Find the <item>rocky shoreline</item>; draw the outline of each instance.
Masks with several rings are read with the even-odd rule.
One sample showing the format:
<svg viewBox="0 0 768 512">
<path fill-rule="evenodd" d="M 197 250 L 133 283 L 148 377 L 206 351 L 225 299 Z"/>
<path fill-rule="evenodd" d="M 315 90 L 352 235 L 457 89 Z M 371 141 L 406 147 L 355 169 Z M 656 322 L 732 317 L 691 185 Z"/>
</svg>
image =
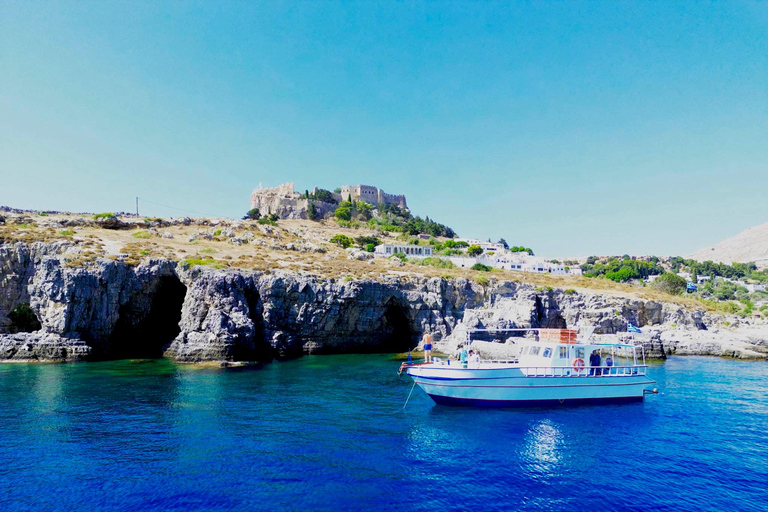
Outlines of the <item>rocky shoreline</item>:
<svg viewBox="0 0 768 512">
<path fill-rule="evenodd" d="M 644 328 L 640 339 L 650 356 L 697 354 L 759 359 L 768 355 L 768 329 L 764 324 L 684 309 L 674 304 L 536 287 L 511 281 L 493 282 L 485 286 L 463 278 L 388 277 L 384 279 L 340 280 L 309 277 L 286 271 L 254 271 L 186 266 L 167 259 L 151 259 L 135 267 L 119 261 L 100 259 L 82 266 L 68 266 L 62 256 L 68 248 L 67 242 L 0 243 L 0 360 L 25 361 L 67 361 L 156 357 L 168 357 L 180 362 L 217 362 L 262 361 L 299 357 L 307 353 L 402 352 L 415 347 L 423 332 L 429 330 L 445 348 L 459 339 L 463 328 L 562 327 L 593 325 L 600 336 L 625 331 L 627 321 Z M 9 315 L 19 304 L 28 304 L 41 328 L 33 332 L 19 332 Z M 487 340 L 490 351 L 514 351 L 514 339 Z"/>
</svg>

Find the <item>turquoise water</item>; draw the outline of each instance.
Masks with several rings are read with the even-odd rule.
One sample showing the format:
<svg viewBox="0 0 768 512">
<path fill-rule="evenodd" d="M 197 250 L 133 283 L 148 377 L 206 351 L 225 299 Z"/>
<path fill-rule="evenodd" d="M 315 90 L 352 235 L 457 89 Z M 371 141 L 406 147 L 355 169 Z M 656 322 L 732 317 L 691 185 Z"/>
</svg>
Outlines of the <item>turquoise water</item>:
<svg viewBox="0 0 768 512">
<path fill-rule="evenodd" d="M 471 510 L 750 510 L 768 510 L 768 364 L 703 358 L 674 358 L 651 369 L 661 393 L 640 403 L 546 409 L 482 410 L 436 406 L 417 388 L 406 410 L 402 409 L 412 381 L 395 375 L 399 363 L 386 355 L 364 356 L 317 356 L 255 369 L 219 369 L 179 366 L 163 361 L 136 363 L 126 361 L 61 365 L 0 365 L 0 510 Z"/>
</svg>

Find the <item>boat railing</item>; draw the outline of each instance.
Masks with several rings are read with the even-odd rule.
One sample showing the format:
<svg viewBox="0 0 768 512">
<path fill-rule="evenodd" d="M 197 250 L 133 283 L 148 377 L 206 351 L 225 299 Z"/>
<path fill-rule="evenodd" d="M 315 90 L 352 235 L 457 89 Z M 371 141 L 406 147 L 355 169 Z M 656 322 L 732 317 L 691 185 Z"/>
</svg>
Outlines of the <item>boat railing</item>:
<svg viewBox="0 0 768 512">
<path fill-rule="evenodd" d="M 646 375 L 647 365 L 634 365 L 632 366 L 613 366 L 583 367 L 578 370 L 570 366 L 564 367 L 554 367 L 550 366 L 540 367 L 518 367 L 527 377 L 609 377 L 632 376 L 642 376 Z"/>
</svg>

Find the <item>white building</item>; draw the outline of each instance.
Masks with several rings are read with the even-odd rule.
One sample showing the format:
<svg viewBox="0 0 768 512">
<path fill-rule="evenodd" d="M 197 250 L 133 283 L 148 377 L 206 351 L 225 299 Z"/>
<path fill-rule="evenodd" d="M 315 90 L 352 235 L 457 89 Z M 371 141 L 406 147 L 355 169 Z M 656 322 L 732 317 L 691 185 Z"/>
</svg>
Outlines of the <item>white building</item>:
<svg viewBox="0 0 768 512">
<path fill-rule="evenodd" d="M 380 257 L 389 257 L 395 254 L 404 254 L 408 257 L 421 258 L 433 256 L 433 248 L 430 246 L 412 245 L 404 244 L 383 244 L 376 247 L 374 251 L 374 255 Z"/>
<path fill-rule="evenodd" d="M 495 268 L 507 270 L 537 273 L 543 274 L 572 275 L 582 275 L 581 267 L 575 266 L 566 268 L 564 264 L 553 263 L 537 257 L 531 256 L 526 253 L 514 253 L 503 249 L 500 251 L 494 251 L 493 253 L 485 252 L 477 257 L 457 256 L 451 256 L 447 258 L 458 267 L 470 268 L 474 265 L 478 263 Z"/>
<path fill-rule="evenodd" d="M 496 252 L 507 251 L 502 244 L 483 241 L 475 239 L 466 239 L 458 238 L 453 240 L 456 242 L 463 242 L 469 245 L 476 245 L 482 248 L 486 252 Z"/>
</svg>

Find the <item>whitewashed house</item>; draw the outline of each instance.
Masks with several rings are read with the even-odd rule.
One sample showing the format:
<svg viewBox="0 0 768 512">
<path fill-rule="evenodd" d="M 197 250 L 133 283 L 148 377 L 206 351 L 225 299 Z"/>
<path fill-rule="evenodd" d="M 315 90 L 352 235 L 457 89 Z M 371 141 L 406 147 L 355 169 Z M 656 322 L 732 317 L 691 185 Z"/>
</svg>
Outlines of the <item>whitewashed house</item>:
<svg viewBox="0 0 768 512">
<path fill-rule="evenodd" d="M 403 254 L 407 257 L 420 258 L 430 257 L 433 256 L 433 249 L 431 246 L 427 246 L 403 244 L 383 244 L 375 247 L 374 256 L 383 257 L 389 257 L 395 254 Z"/>
</svg>

